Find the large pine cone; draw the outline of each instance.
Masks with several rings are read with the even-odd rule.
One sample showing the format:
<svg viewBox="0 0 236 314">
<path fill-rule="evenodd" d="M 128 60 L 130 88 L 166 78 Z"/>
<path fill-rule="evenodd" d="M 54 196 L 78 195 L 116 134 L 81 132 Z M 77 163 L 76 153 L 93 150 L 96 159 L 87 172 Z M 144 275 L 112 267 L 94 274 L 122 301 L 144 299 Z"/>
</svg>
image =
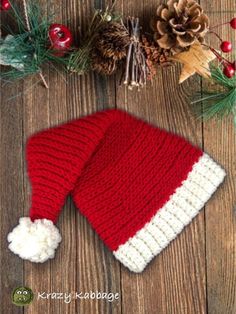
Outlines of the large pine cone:
<svg viewBox="0 0 236 314">
<path fill-rule="evenodd" d="M 155 33 L 154 36 L 155 39 L 161 48 L 170 49 L 174 53 L 184 50 L 193 44 L 197 40 L 202 42 L 205 35 L 209 28 L 209 20 L 208 16 L 204 14 L 202 8 L 196 1 L 192 0 L 169 0 L 166 4 L 162 4 L 158 7 L 157 11 L 157 15 L 152 23 L 152 27 Z"/>
</svg>

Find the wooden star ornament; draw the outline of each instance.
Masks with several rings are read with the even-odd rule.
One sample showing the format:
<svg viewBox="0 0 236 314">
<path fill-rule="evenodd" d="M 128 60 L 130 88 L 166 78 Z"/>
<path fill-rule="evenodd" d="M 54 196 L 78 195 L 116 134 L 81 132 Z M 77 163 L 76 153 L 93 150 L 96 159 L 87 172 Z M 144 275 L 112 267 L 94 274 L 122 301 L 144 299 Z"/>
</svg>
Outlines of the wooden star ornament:
<svg viewBox="0 0 236 314">
<path fill-rule="evenodd" d="M 212 61 L 216 58 L 215 54 L 208 48 L 205 47 L 198 42 L 196 42 L 196 43 L 192 45 L 188 51 L 185 51 L 177 54 L 169 58 L 171 60 L 179 62 L 183 64 L 183 66 L 179 81 L 179 83 L 181 83 L 196 73 L 206 78 L 210 78 L 210 74 L 209 63 Z"/>
</svg>

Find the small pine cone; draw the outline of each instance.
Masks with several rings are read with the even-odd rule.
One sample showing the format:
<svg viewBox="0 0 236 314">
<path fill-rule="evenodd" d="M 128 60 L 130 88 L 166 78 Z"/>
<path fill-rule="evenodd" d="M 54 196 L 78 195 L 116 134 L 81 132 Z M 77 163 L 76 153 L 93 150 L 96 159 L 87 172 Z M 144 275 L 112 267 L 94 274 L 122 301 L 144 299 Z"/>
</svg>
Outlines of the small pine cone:
<svg viewBox="0 0 236 314">
<path fill-rule="evenodd" d="M 168 61 L 168 56 L 169 58 L 172 54 L 171 51 L 161 48 L 157 43 L 153 42 L 150 42 L 143 34 L 142 38 L 142 42 L 144 50 L 146 55 L 146 59 L 151 61 L 152 62 L 157 65 L 163 65 L 164 62 L 168 62 L 169 65 L 170 61 Z"/>
<path fill-rule="evenodd" d="M 103 55 L 102 57 L 98 51 L 96 52 L 94 52 L 92 58 L 92 69 L 97 72 L 104 75 L 110 75 L 114 73 L 116 71 L 118 62 L 112 58 L 104 58 Z"/>
<path fill-rule="evenodd" d="M 194 0 L 169 0 L 166 4 L 162 4 L 158 7 L 156 15 L 152 22 L 152 28 L 154 31 L 154 38 L 160 47 L 164 49 L 168 49 L 175 53 L 188 49 L 197 40 L 203 43 L 205 35 L 209 29 L 209 20 L 208 16 L 204 14 L 201 6 Z"/>
<path fill-rule="evenodd" d="M 124 25 L 117 22 L 107 22 L 101 30 L 98 35 L 96 39 L 95 48 L 100 54 L 102 56 L 105 58 L 111 58 L 114 60 L 118 61 L 126 57 L 127 52 L 127 48 L 130 42 L 130 37 Z"/>
</svg>

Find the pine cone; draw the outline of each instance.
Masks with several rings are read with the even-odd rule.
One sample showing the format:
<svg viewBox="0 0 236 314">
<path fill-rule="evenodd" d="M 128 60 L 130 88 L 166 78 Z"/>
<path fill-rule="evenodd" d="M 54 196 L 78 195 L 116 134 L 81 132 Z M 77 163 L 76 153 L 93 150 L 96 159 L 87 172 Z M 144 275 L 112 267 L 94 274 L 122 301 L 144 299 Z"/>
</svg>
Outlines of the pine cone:
<svg viewBox="0 0 236 314">
<path fill-rule="evenodd" d="M 143 35 L 142 38 L 142 45 L 145 53 L 146 61 L 147 64 L 149 69 L 149 77 L 147 78 L 152 79 L 156 74 L 157 66 L 168 66 L 172 64 L 172 62 L 168 60 L 168 57 L 172 55 L 172 53 L 168 50 L 161 48 L 158 44 L 147 39 L 147 37 Z"/>
<path fill-rule="evenodd" d="M 104 26 L 99 33 L 98 36 L 96 40 L 95 49 L 97 49 L 103 57 L 108 58 L 112 58 L 115 60 L 120 60 L 126 57 L 127 49 L 127 47 L 130 41 L 130 38 L 125 26 L 117 22 L 109 22 L 104 25 Z"/>
<path fill-rule="evenodd" d="M 95 53 L 97 54 L 93 54 L 92 59 L 92 69 L 97 72 L 104 75 L 109 75 L 113 74 L 116 70 L 117 68 L 118 62 L 112 58 L 105 58 L 102 56 L 97 52 Z"/>
<path fill-rule="evenodd" d="M 142 38 L 142 45 L 144 49 L 146 56 L 147 59 L 152 61 L 153 62 L 158 65 L 165 65 L 162 63 L 168 62 L 168 64 L 172 63 L 168 60 L 168 57 L 172 55 L 171 51 L 167 49 L 161 48 L 156 42 L 150 41 L 147 37 L 143 35 Z"/>
<path fill-rule="evenodd" d="M 110 75 L 115 72 L 117 68 L 120 61 L 126 57 L 128 44 L 130 43 L 130 38 L 128 33 L 124 25 L 117 22 L 107 22 L 104 26 L 99 32 L 97 37 L 95 39 L 95 44 L 92 53 L 92 69 L 102 74 L 106 75 Z"/>
<path fill-rule="evenodd" d="M 197 40 L 203 42 L 205 34 L 208 30 L 209 26 L 209 20 L 208 16 L 204 14 L 202 9 L 200 5 L 194 0 L 169 0 L 166 4 L 162 4 L 158 7 L 157 11 L 157 15 L 152 23 L 152 27 L 155 33 L 154 38 L 161 48 L 168 49 L 175 53 L 185 50 L 193 44 Z"/>
</svg>

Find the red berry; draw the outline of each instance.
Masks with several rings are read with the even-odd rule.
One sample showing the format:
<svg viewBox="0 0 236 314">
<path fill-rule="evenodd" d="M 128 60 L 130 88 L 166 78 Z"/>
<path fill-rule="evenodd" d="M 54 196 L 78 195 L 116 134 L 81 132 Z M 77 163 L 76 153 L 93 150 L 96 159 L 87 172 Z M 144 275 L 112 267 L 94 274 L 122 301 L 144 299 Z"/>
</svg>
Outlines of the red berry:
<svg viewBox="0 0 236 314">
<path fill-rule="evenodd" d="M 68 50 L 71 47 L 73 39 L 70 31 L 65 25 L 59 24 L 52 24 L 49 29 L 49 37 L 51 44 L 51 48 L 56 51 L 55 52 L 54 55 L 59 56 L 63 56 Z"/>
<path fill-rule="evenodd" d="M 234 18 L 230 21 L 230 24 L 233 29 L 236 29 L 236 17 Z"/>
<path fill-rule="evenodd" d="M 232 66 L 236 72 L 236 59 L 233 63 L 232 61 Z"/>
<path fill-rule="evenodd" d="M 228 78 L 232 78 L 235 74 L 235 70 L 233 66 L 232 65 L 228 65 L 226 66 L 225 66 L 223 71 L 224 75 L 228 77 Z"/>
<path fill-rule="evenodd" d="M 7 0 L 1 0 L 0 3 L 0 11 L 4 11 L 9 10 L 11 6 L 9 1 Z"/>
<path fill-rule="evenodd" d="M 230 52 L 231 50 L 232 52 L 232 43 L 228 41 L 222 41 L 221 45 L 220 46 L 221 50 L 226 53 Z"/>
</svg>

